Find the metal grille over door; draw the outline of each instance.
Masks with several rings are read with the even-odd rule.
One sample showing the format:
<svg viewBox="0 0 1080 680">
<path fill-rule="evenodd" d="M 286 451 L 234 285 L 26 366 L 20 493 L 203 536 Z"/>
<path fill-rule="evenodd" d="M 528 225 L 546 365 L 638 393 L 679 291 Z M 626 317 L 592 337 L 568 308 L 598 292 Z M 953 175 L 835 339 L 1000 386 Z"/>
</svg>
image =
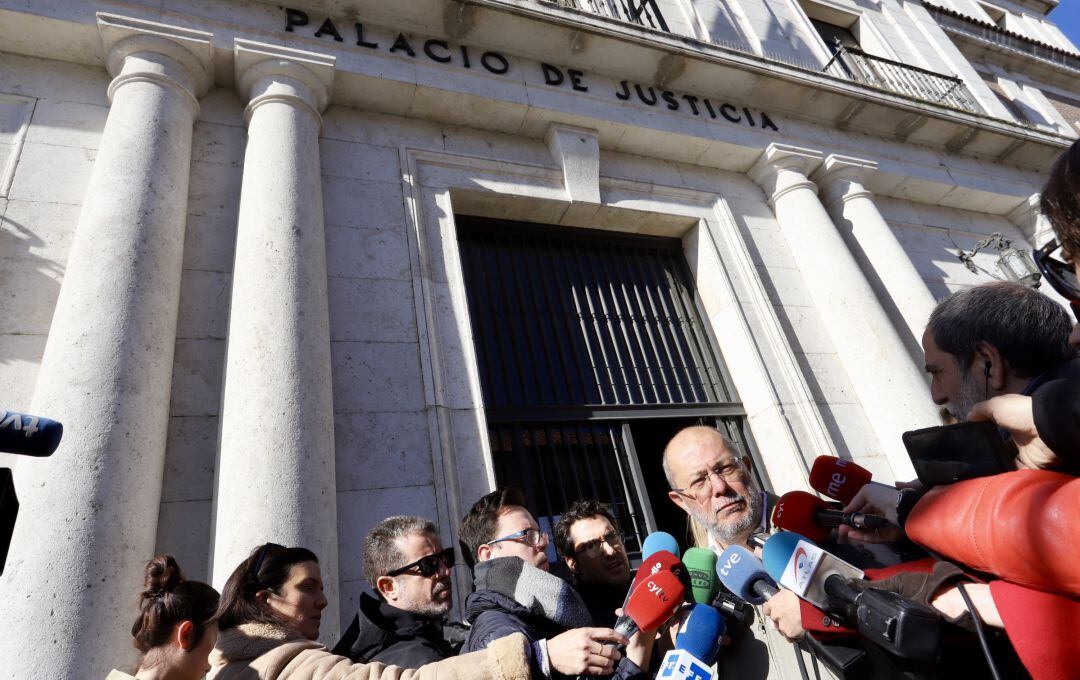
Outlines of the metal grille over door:
<svg viewBox="0 0 1080 680">
<path fill-rule="evenodd" d="M 575 499 L 594 498 L 610 506 L 627 538 L 627 549 L 636 553 L 642 537 L 655 528 L 642 470 L 625 423 L 640 418 L 737 417 L 744 413 L 711 346 L 694 302 L 692 285 L 679 240 L 458 217 L 460 249 L 496 475 L 500 484 L 521 487 L 535 514 L 553 519 Z"/>
</svg>

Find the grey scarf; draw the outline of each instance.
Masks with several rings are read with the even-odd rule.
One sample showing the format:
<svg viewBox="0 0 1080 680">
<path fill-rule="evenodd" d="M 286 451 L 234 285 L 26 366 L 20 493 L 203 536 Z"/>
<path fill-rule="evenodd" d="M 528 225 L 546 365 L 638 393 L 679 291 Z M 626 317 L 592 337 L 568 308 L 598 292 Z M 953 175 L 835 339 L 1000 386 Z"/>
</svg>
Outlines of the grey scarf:
<svg viewBox="0 0 1080 680">
<path fill-rule="evenodd" d="M 502 557 L 478 563 L 474 571 L 475 590 L 490 590 L 511 598 L 534 615 L 545 618 L 569 629 L 592 625 L 591 616 L 577 592 L 565 581 L 531 565 L 516 557 Z"/>
</svg>

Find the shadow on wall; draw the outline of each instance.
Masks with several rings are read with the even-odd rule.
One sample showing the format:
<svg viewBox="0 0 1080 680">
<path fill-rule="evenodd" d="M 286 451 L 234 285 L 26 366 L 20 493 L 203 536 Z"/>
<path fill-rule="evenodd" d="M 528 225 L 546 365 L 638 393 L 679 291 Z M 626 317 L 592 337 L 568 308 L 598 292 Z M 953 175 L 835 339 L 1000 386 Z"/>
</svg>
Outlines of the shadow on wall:
<svg viewBox="0 0 1080 680">
<path fill-rule="evenodd" d="M 4 351 L 0 353 L 0 365 L 11 365 L 24 362 L 36 365 L 40 362 L 46 336 L 50 325 L 64 270 L 63 264 L 38 254 L 48 246 L 45 240 L 21 222 L 6 216 L 0 219 L 0 315 L 0 332 L 5 336 L 20 336 L 41 338 L 36 342 L 4 342 Z"/>
</svg>

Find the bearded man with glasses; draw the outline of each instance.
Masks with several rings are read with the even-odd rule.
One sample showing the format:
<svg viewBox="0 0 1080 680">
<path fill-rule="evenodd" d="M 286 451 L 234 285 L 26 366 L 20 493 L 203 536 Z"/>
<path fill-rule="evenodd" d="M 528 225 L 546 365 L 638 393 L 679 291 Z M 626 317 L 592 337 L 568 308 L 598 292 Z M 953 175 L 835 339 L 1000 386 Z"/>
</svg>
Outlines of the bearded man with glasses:
<svg viewBox="0 0 1080 680">
<path fill-rule="evenodd" d="M 561 515 L 554 528 L 555 545 L 572 575 L 574 585 L 597 625 L 614 626 L 616 619 L 615 610 L 622 606 L 632 579 L 629 560 L 621 535 L 616 528 L 614 518 L 597 500 L 577 501 Z"/>
<path fill-rule="evenodd" d="M 451 569 L 455 560 L 453 548 L 443 549 L 436 526 L 426 518 L 411 516 L 394 516 L 381 521 L 365 537 L 363 549 L 364 574 L 379 599 L 362 592 L 358 613 L 333 651 L 357 662 L 377 662 L 413 669 L 455 655 L 463 642 L 465 633 L 463 625 L 446 623 L 446 618 L 452 603 Z"/>
</svg>

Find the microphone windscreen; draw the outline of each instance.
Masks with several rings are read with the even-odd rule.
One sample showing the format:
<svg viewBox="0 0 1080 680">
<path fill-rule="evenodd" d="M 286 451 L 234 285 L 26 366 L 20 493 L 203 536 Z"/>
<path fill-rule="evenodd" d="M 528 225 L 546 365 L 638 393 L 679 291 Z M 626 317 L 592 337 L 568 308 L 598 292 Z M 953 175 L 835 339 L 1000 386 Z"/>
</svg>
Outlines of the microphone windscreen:
<svg viewBox="0 0 1080 680">
<path fill-rule="evenodd" d="M 724 586 L 741 599 L 756 605 L 764 604 L 766 598 L 758 595 L 753 589 L 754 583 L 762 579 L 775 588 L 775 581 L 769 576 L 762 563 L 752 552 L 741 546 L 729 546 L 719 557 L 716 567 L 719 579 Z"/>
<path fill-rule="evenodd" d="M 643 579 L 632 592 L 623 611 L 634 623 L 639 630 L 646 632 L 655 631 L 683 604 L 684 589 L 678 578 L 669 571 L 661 571 Z"/>
<path fill-rule="evenodd" d="M 681 563 L 678 557 L 666 550 L 659 550 L 643 560 L 643 561 L 636 573 L 630 588 L 631 592 L 648 576 L 663 571 L 671 571 L 681 567 Z"/>
<path fill-rule="evenodd" d="M 717 588 L 716 566 L 717 556 L 712 550 L 701 548 L 693 547 L 688 549 L 683 556 L 682 562 L 685 566 L 689 577 L 691 595 L 693 602 L 703 604 L 710 604 L 715 596 Z"/>
<path fill-rule="evenodd" d="M 721 613 L 708 604 L 695 604 L 690 606 L 689 612 L 684 620 L 676 637 L 675 644 L 676 649 L 685 650 L 707 665 L 712 665 L 720 649 L 722 638 L 726 631 L 726 623 Z"/>
<path fill-rule="evenodd" d="M 3 411 L 3 415 L 0 419 L 0 452 L 42 457 L 50 456 L 59 445 L 63 431 L 62 424 L 53 420 L 10 411 Z"/>
<path fill-rule="evenodd" d="M 803 491 L 791 491 L 779 498 L 772 511 L 771 520 L 773 525 L 787 531 L 793 531 L 806 536 L 816 543 L 822 542 L 829 538 L 830 530 L 819 525 L 815 514 L 820 510 L 830 509 L 827 503 L 813 495 Z"/>
<path fill-rule="evenodd" d="M 641 548 L 642 558 L 644 559 L 659 551 L 667 551 L 679 558 L 682 554 L 678 543 L 672 535 L 666 532 L 658 531 L 648 535 L 643 542 Z"/>
<path fill-rule="evenodd" d="M 850 461 L 826 455 L 816 457 L 810 475 L 810 485 L 816 491 L 828 497 L 841 502 L 847 504 L 863 486 L 871 481 L 872 474 L 864 468 Z"/>
<path fill-rule="evenodd" d="M 765 543 L 762 549 L 762 560 L 765 570 L 774 581 L 780 582 L 791 557 L 797 551 L 799 540 L 810 541 L 806 537 L 790 531 L 783 531 L 772 535 Z"/>
</svg>

